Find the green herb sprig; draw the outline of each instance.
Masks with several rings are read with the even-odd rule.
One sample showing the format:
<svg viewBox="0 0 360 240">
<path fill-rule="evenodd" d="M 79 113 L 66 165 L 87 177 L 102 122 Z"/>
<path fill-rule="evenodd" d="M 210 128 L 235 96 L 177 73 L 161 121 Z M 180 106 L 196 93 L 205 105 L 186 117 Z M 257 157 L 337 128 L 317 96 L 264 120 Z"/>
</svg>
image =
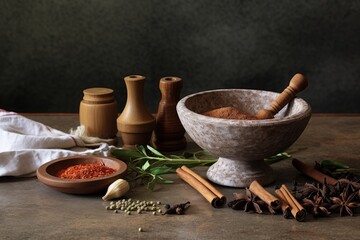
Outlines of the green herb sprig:
<svg viewBox="0 0 360 240">
<path fill-rule="evenodd" d="M 336 161 L 332 160 L 326 160 L 321 160 L 319 167 L 322 168 L 318 170 L 324 170 L 325 172 L 334 176 L 340 176 L 344 174 L 345 173 L 349 173 L 357 175 L 360 175 L 360 169 L 354 168 L 351 167 L 341 162 Z"/>
<path fill-rule="evenodd" d="M 162 183 L 166 184 L 173 183 L 173 181 L 165 178 L 163 175 L 168 174 L 175 173 L 177 168 L 184 165 L 190 168 L 198 166 L 207 166 L 211 165 L 217 161 L 218 157 L 204 150 L 202 150 L 195 152 L 185 152 L 181 155 L 172 155 L 166 156 L 152 147 L 148 145 L 145 147 L 141 145 L 137 145 L 134 150 L 119 148 L 111 148 L 111 155 L 127 163 L 129 172 L 128 177 L 128 181 L 134 181 L 139 180 L 146 185 L 149 190 L 153 190 L 156 183 Z M 290 155 L 284 152 L 266 159 L 265 160 L 266 163 L 271 164 L 290 157 Z"/>
<path fill-rule="evenodd" d="M 115 148 L 111 149 L 111 155 L 127 163 L 129 171 L 130 181 L 134 181 L 139 179 L 146 184 L 149 190 L 153 190 L 156 183 L 172 183 L 174 182 L 163 177 L 166 174 L 175 173 L 176 169 L 184 165 L 190 168 L 197 166 L 204 166 L 214 164 L 218 158 L 203 150 L 194 153 L 184 152 L 183 155 L 172 155 L 166 156 L 147 144 L 146 148 L 141 145 L 140 146 L 136 146 L 134 150 Z"/>
</svg>

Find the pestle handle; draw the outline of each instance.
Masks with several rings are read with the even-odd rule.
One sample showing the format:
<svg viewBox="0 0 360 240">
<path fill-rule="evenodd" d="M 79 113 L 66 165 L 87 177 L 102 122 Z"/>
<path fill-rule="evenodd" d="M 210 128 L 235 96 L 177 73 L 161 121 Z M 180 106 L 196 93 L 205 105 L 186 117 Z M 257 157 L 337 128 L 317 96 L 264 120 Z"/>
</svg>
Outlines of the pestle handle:
<svg viewBox="0 0 360 240">
<path fill-rule="evenodd" d="M 298 73 L 292 77 L 288 86 L 270 105 L 268 109 L 261 109 L 261 110 L 257 112 L 256 117 L 259 119 L 269 119 L 273 118 L 275 114 L 276 114 L 287 104 L 294 98 L 296 94 L 302 91 L 308 86 L 308 82 L 302 74 Z"/>
</svg>

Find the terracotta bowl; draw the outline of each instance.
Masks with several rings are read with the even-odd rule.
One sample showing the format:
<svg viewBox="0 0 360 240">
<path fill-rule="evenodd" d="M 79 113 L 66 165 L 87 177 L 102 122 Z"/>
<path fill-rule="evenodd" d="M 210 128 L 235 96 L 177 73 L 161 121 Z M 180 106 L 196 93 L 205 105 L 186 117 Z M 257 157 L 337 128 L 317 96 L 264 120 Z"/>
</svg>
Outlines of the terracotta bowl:
<svg viewBox="0 0 360 240">
<path fill-rule="evenodd" d="M 232 106 L 241 109 L 251 115 L 255 115 L 257 111 L 268 106 L 275 98 L 279 93 L 257 90 L 235 89 L 220 89 L 196 93 L 185 97 L 178 102 L 177 107 L 177 111 L 180 119 L 189 136 L 202 148 L 219 157 L 218 161 L 208 169 L 207 174 L 208 179 L 220 185 L 235 187 L 247 187 L 253 180 L 257 180 L 260 184 L 265 185 L 269 184 L 275 180 L 273 170 L 264 162 L 264 158 L 272 156 L 280 152 L 284 151 L 295 142 L 305 129 L 311 116 L 311 107 L 302 99 L 296 98 L 283 108 L 273 119 L 261 120 L 233 120 L 211 117 L 203 115 L 200 113 L 222 107 Z"/>
<path fill-rule="evenodd" d="M 38 180 L 48 186 L 65 193 L 81 194 L 85 194 L 96 193 L 106 189 L 110 184 L 121 177 L 125 174 L 127 169 L 127 165 L 123 162 L 119 160 L 114 158 L 91 155 L 89 156 L 75 156 L 56 159 L 49 162 L 39 167 L 37 171 L 37 176 Z M 112 168 L 116 170 L 114 173 L 104 177 L 95 178 L 91 179 L 63 179 L 55 176 L 59 170 L 65 169 L 73 165 L 89 163 L 97 163 L 102 162 L 107 166 Z"/>
</svg>

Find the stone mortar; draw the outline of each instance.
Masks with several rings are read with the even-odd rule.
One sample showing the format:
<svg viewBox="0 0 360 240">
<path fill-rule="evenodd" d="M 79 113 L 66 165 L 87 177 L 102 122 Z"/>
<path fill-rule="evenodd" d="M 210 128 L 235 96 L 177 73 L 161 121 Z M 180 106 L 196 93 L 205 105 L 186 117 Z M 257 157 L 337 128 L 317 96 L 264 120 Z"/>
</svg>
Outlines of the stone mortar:
<svg viewBox="0 0 360 240">
<path fill-rule="evenodd" d="M 295 142 L 305 129 L 311 116 L 311 107 L 302 98 L 296 98 L 283 108 L 273 119 L 259 120 L 233 120 L 210 117 L 200 114 L 206 111 L 218 108 L 231 106 L 236 107 L 254 116 L 257 111 L 268 106 L 276 97 L 280 93 L 258 90 L 236 89 L 219 89 L 196 93 L 185 97 L 178 102 L 177 107 L 177 111 L 182 124 L 190 137 L 202 148 L 219 157 L 219 160 L 208 169 L 207 174 L 208 179 L 220 185 L 235 187 L 247 187 L 253 180 L 257 180 L 260 184 L 265 185 L 269 184 L 275 180 L 272 169 L 264 162 L 264 158 L 272 156 L 285 150 Z"/>
</svg>

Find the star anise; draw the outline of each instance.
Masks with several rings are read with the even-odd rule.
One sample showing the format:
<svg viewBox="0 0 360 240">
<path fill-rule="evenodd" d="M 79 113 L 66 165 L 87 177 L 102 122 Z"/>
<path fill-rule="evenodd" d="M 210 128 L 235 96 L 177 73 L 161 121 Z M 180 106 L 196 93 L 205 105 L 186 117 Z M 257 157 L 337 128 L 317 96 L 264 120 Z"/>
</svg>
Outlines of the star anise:
<svg viewBox="0 0 360 240">
<path fill-rule="evenodd" d="M 339 183 L 335 185 L 327 184 L 326 179 L 324 179 L 324 183 L 323 184 L 319 183 L 305 183 L 301 191 L 300 190 L 301 195 L 300 199 L 305 199 L 303 198 L 312 199 L 310 200 L 315 199 L 319 196 L 322 197 L 324 203 L 331 203 L 331 202 L 330 198 L 334 196 L 338 196 L 341 188 L 340 183 Z"/>
<path fill-rule="evenodd" d="M 308 198 L 304 198 L 303 201 L 303 205 L 308 211 L 312 213 L 314 217 L 326 216 L 330 215 L 330 213 L 327 208 L 329 207 L 329 204 L 325 202 L 324 203 L 324 198 L 321 196 L 316 196 L 315 195 L 314 200 L 312 200 Z"/>
<path fill-rule="evenodd" d="M 315 183 L 315 182 L 313 183 L 305 183 L 301 191 L 300 190 L 301 196 L 301 198 L 312 198 L 317 195 L 319 194 L 319 183 Z"/>
<path fill-rule="evenodd" d="M 339 194 L 341 187 L 339 182 L 335 185 L 327 184 L 326 179 L 324 180 L 324 184 L 320 184 L 319 187 L 319 197 L 320 195 L 323 199 L 323 202 L 326 203 L 330 204 L 331 202 L 331 197 L 337 196 Z"/>
<path fill-rule="evenodd" d="M 259 201 L 261 201 L 257 195 L 256 195 L 247 188 L 246 187 L 246 191 L 247 201 L 244 207 L 244 211 L 247 212 L 251 210 L 254 210 L 255 212 L 260 214 L 263 213 L 263 212 L 260 207 L 262 203 Z"/>
<path fill-rule="evenodd" d="M 245 194 L 241 193 L 235 193 L 233 194 L 235 199 L 232 202 L 231 200 L 228 204 L 228 208 L 229 207 L 235 210 L 244 210 L 244 207 L 247 201 L 247 198 Z"/>
<path fill-rule="evenodd" d="M 228 206 L 235 210 L 243 210 L 246 212 L 248 212 L 252 210 L 259 214 L 263 213 L 262 209 L 260 208 L 263 206 L 263 202 L 253 193 L 247 188 L 246 189 L 246 194 L 234 194 L 235 200 L 232 201 L 228 203 Z"/>
<path fill-rule="evenodd" d="M 332 197 L 331 200 L 334 204 L 329 208 L 332 209 L 339 209 L 339 213 L 341 217 L 345 212 L 349 215 L 353 217 L 355 209 L 360 206 L 360 205 L 358 201 L 353 201 L 357 196 L 358 198 L 358 191 L 352 192 L 351 192 L 350 188 L 350 184 L 348 184 L 346 188 L 344 188 L 342 193 L 337 197 Z"/>
<path fill-rule="evenodd" d="M 356 191 L 360 189 L 360 181 L 359 183 L 357 179 L 355 179 L 353 180 L 345 178 L 342 178 L 338 180 L 340 184 L 345 185 L 349 185 L 351 189 L 351 191 Z"/>
</svg>

